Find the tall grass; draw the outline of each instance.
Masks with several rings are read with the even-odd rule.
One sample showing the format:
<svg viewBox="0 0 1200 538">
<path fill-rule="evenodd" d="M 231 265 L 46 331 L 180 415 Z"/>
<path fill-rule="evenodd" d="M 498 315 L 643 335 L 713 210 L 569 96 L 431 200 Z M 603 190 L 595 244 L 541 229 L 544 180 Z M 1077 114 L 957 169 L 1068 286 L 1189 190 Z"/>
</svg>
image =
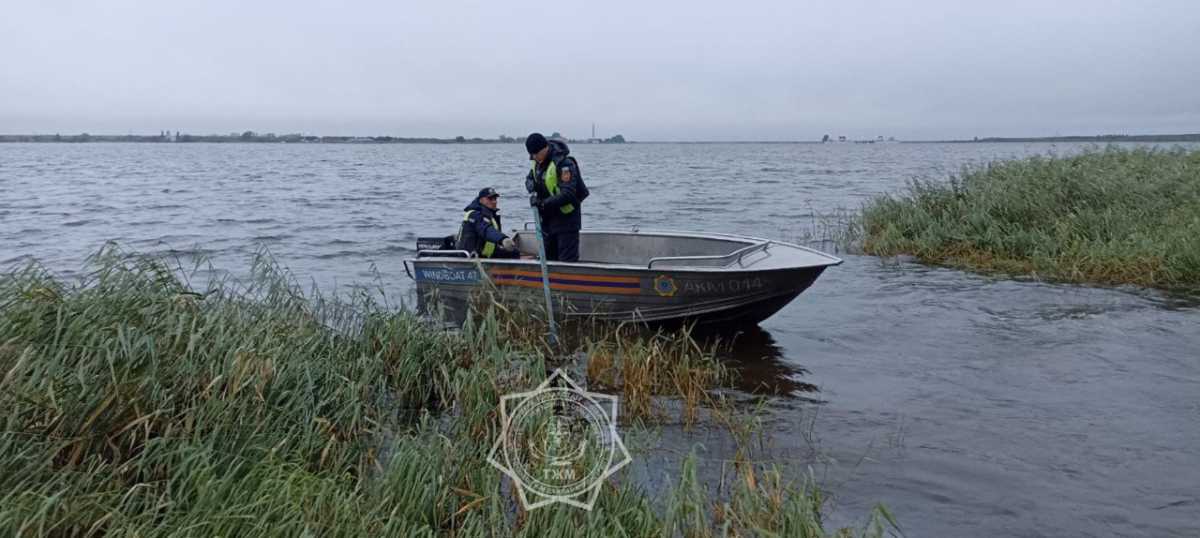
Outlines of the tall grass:
<svg viewBox="0 0 1200 538">
<path fill-rule="evenodd" d="M 858 254 L 862 252 L 861 246 L 863 239 L 863 234 L 861 212 L 856 209 L 850 209 L 839 207 L 826 211 L 820 211 L 809 205 L 807 209 L 807 218 L 803 215 L 798 219 L 789 223 L 779 230 L 779 236 L 791 241 L 837 254 Z"/>
<path fill-rule="evenodd" d="M 515 330 L 496 309 L 480 313 L 460 332 L 437 331 L 406 312 L 390 312 L 363 294 L 346 303 L 303 292 L 266 258 L 257 260 L 250 283 L 215 282 L 198 291 L 162 260 L 126 254 L 109 247 L 94 257 L 88 278 L 69 284 L 34 266 L 0 276 L 0 535 L 7 536 L 673 536 L 765 535 L 822 536 L 819 493 L 809 481 L 747 479 L 731 500 L 712 498 L 685 461 L 678 484 L 664 505 L 619 474 L 611 479 L 593 512 L 559 506 L 523 513 L 503 475 L 485 463 L 496 433 L 499 395 L 536 386 L 546 375 L 546 350 L 508 334 Z M 880 536 L 886 511 L 876 511 L 861 533 Z M 634 354 L 653 344 L 622 340 L 620 348 Z M 746 466 L 746 473 L 771 473 L 765 466 Z"/>
<path fill-rule="evenodd" d="M 689 427 L 696 421 L 699 408 L 712 401 L 707 394 L 731 374 L 715 357 L 715 348 L 702 346 L 692 338 L 687 328 L 671 333 L 649 333 L 637 326 L 623 326 L 588 341 L 587 358 L 587 378 L 600 388 L 610 390 L 619 395 L 624 415 L 633 418 L 660 418 L 664 416 L 661 396 L 668 395 L 679 398 L 680 421 Z"/>
<path fill-rule="evenodd" d="M 882 255 L 910 254 L 925 262 L 985 271 L 1032 275 L 1053 280 L 1110 284 L 1130 284 L 1169 289 L 1200 289 L 1200 150 L 1108 147 L 1072 156 L 1041 156 L 971 167 L 943 182 L 913 181 L 905 195 L 878 197 L 864 208 L 865 252 Z"/>
</svg>

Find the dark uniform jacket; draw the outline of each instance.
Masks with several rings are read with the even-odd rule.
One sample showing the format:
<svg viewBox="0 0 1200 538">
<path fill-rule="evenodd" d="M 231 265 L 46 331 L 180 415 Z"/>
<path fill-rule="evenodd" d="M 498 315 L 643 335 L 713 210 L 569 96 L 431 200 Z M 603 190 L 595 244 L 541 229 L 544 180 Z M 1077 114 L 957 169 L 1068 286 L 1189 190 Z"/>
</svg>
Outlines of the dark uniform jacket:
<svg viewBox="0 0 1200 538">
<path fill-rule="evenodd" d="M 502 224 L 498 212 L 484 206 L 476 199 L 463 210 L 469 213 L 464 217 L 457 242 L 458 249 L 474 253 L 482 254 L 485 243 L 489 241 L 498 245 L 507 237 L 500 231 Z"/>
<path fill-rule="evenodd" d="M 578 232 L 581 228 L 581 203 L 588 194 L 587 188 L 573 158 L 569 158 L 569 149 L 564 142 L 557 140 L 549 140 L 550 153 L 545 161 L 529 172 L 526 179 L 526 186 L 544 202 L 540 214 L 544 231 L 549 234 L 569 232 Z M 558 193 L 552 196 L 545 184 L 544 177 L 550 161 L 556 164 L 558 179 Z M 568 204 L 574 205 L 574 210 L 564 215 L 559 208 Z M 570 170 L 571 181 L 563 181 L 565 170 Z"/>
</svg>

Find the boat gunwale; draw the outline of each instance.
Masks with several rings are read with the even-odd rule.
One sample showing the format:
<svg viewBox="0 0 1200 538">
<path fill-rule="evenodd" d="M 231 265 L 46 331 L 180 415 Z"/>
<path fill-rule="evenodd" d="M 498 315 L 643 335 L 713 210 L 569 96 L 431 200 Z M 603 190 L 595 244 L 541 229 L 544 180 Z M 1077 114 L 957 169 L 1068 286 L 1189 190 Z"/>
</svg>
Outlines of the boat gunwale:
<svg viewBox="0 0 1200 538">
<path fill-rule="evenodd" d="M 746 247 L 740 248 L 729 254 L 717 256 L 717 258 L 730 256 L 746 249 L 766 244 L 777 244 L 795 248 L 828 259 L 830 263 L 821 263 L 757 269 L 749 266 L 731 270 L 728 265 L 719 267 L 685 267 L 671 266 L 660 268 L 657 272 L 694 273 L 721 273 L 823 268 L 842 264 L 844 260 L 818 250 L 793 243 L 743 235 L 714 232 L 691 232 L 664 230 L 636 231 L 614 230 L 587 230 L 580 234 L 601 233 L 623 235 L 645 235 L 667 237 L 685 237 L 694 238 L 734 240 L 749 243 Z M 538 259 L 495 259 L 474 257 L 466 258 L 459 256 L 425 256 L 421 257 L 404 258 L 404 263 L 432 262 L 485 263 L 492 265 L 536 266 L 541 264 Z M 616 269 L 652 272 L 656 270 L 648 265 L 618 264 L 610 263 L 549 261 L 548 266 L 589 268 L 605 270 Z M 435 250 L 424 250 L 419 252 L 440 252 Z M 708 258 L 707 255 L 693 258 Z"/>
</svg>

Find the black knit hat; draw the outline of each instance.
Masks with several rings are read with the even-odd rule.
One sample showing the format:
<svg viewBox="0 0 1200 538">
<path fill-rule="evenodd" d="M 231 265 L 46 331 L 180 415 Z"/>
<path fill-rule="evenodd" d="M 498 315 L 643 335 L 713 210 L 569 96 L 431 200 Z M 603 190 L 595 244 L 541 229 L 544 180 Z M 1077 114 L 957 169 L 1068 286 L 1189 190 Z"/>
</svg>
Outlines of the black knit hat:
<svg viewBox="0 0 1200 538">
<path fill-rule="evenodd" d="M 499 193 L 492 187 L 487 187 L 480 190 L 477 198 L 484 198 L 499 197 Z"/>
<path fill-rule="evenodd" d="M 540 133 L 534 132 L 527 137 L 525 141 L 525 146 L 528 153 L 532 156 L 540 151 L 548 145 L 547 139 Z"/>
</svg>

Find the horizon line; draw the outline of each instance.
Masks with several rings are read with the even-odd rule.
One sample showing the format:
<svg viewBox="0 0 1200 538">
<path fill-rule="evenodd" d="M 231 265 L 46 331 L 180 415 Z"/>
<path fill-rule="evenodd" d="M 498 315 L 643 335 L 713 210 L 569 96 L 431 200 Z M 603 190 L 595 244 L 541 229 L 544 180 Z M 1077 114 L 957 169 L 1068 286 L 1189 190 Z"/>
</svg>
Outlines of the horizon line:
<svg viewBox="0 0 1200 538">
<path fill-rule="evenodd" d="M 169 130 L 154 134 L 97 134 L 84 131 L 76 134 L 42 133 L 0 134 L 0 142 L 57 142 L 46 137 L 70 138 L 65 143 L 86 142 L 80 137 L 108 139 L 94 142 L 121 142 L 113 139 L 125 138 L 132 142 L 154 142 L 160 140 L 165 143 L 180 142 L 179 137 L 219 139 L 223 142 L 265 143 L 302 140 L 310 143 L 328 139 L 340 141 L 356 140 L 361 143 L 505 143 L 509 144 L 520 143 L 523 137 L 490 138 L 457 136 L 453 137 L 377 135 L 319 135 L 296 133 L 277 134 L 248 131 L 239 134 L 229 133 L 194 134 Z M 1130 138 L 1177 138 L 1183 141 L 1200 141 L 1200 132 L 1184 132 L 1131 134 L 1113 133 L 1085 135 L 1077 134 L 1041 136 L 994 136 L 962 138 L 899 139 L 894 137 L 853 139 L 848 137 L 842 140 L 814 138 L 807 139 L 723 140 L 718 139 L 700 140 L 637 140 L 625 139 L 621 142 L 607 142 L 618 135 L 607 138 L 561 138 L 568 142 L 587 144 L 591 143 L 674 144 L 773 144 L 922 143 L 1015 142 L 1042 141 L 1081 141 Z M 12 140 L 21 138 L 37 138 L 42 140 Z M 184 143 L 196 143 L 205 141 L 189 140 Z"/>
</svg>

